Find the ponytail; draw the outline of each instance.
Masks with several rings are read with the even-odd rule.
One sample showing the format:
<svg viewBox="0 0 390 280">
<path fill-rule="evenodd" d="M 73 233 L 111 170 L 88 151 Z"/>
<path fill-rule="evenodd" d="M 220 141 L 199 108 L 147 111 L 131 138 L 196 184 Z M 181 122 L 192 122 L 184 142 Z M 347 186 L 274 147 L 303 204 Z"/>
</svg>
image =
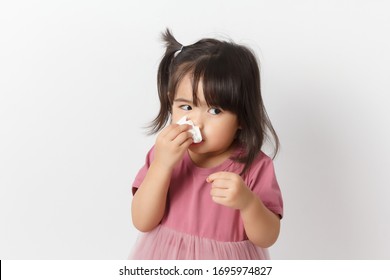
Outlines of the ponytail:
<svg viewBox="0 0 390 280">
<path fill-rule="evenodd" d="M 171 102 L 169 99 L 168 92 L 170 76 L 172 71 L 172 62 L 174 58 L 183 47 L 174 37 L 168 27 L 162 34 L 162 39 L 165 44 L 166 50 L 164 55 L 159 65 L 157 78 L 158 92 L 160 103 L 160 110 L 157 116 L 151 123 L 149 127 L 149 134 L 153 134 L 156 133 L 164 127 L 168 121 L 169 117 L 171 113 Z"/>
</svg>

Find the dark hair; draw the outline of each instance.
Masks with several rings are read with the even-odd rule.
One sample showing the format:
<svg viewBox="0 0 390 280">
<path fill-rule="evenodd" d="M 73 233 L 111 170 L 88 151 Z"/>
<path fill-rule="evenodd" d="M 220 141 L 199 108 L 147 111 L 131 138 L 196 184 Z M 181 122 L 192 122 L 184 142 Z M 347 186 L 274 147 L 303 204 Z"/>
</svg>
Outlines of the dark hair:
<svg viewBox="0 0 390 280">
<path fill-rule="evenodd" d="M 200 40 L 194 44 L 183 47 L 174 37 L 168 28 L 161 36 L 167 48 L 158 68 L 158 91 L 160 102 L 160 110 L 157 116 L 150 125 L 150 134 L 156 133 L 161 130 L 169 120 L 172 110 L 172 106 L 178 85 L 184 76 L 190 72 L 193 76 L 193 103 L 197 105 L 197 94 L 199 81 L 202 80 L 204 96 L 208 105 L 217 107 L 231 112 L 237 115 L 238 121 L 241 128 L 236 140 L 244 149 L 244 153 L 233 159 L 245 164 L 241 174 L 246 172 L 255 158 L 261 150 L 264 143 L 268 138 L 268 132 L 272 135 L 274 142 L 274 158 L 279 150 L 279 140 L 265 109 L 261 95 L 259 67 L 255 56 L 249 48 L 230 42 L 208 38 Z"/>
</svg>

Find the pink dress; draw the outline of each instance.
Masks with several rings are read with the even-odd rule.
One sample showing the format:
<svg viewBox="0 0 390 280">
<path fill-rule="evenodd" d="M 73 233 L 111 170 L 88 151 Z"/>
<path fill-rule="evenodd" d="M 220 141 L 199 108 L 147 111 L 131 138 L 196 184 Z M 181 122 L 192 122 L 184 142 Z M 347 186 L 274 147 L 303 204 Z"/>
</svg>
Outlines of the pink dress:
<svg viewBox="0 0 390 280">
<path fill-rule="evenodd" d="M 166 212 L 159 226 L 150 232 L 141 233 L 129 258 L 134 259 L 269 259 L 267 249 L 257 247 L 250 241 L 246 235 L 239 211 L 213 202 L 210 195 L 210 184 L 206 182 L 206 178 L 213 173 L 221 171 L 240 173 L 243 165 L 230 159 L 213 168 L 202 168 L 195 166 L 187 152 L 182 160 L 175 169 L 172 175 L 170 187 L 168 192 Z M 243 178 L 246 184 L 262 201 L 267 208 L 281 217 L 283 216 L 283 203 L 281 193 L 275 175 L 272 160 L 261 152 L 255 160 L 247 174 Z M 133 194 L 141 184 L 152 161 L 154 152 L 154 147 L 147 154 L 146 162 L 137 175 L 133 184 Z"/>
</svg>

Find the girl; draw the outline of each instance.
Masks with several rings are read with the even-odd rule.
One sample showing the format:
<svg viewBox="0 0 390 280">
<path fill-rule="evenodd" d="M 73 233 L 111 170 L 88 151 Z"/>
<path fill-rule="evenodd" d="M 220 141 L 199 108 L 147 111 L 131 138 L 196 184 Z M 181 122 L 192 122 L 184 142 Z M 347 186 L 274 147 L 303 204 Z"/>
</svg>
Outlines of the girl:
<svg viewBox="0 0 390 280">
<path fill-rule="evenodd" d="M 151 127 L 152 134 L 161 131 L 146 158 L 146 162 L 137 175 L 133 184 L 132 219 L 136 228 L 144 233 L 137 242 L 130 259 L 268 259 L 267 248 L 277 240 L 283 211 L 283 202 L 271 159 L 260 151 L 269 131 L 274 138 L 276 155 L 279 145 L 278 138 L 267 115 L 261 96 L 259 68 L 255 56 L 248 48 L 234 43 L 210 39 L 204 39 L 185 47 L 178 42 L 167 29 L 162 38 L 166 44 L 166 51 L 158 68 L 158 89 L 161 108 Z M 187 124 L 180 125 L 176 124 L 184 115 L 199 128 L 203 139 L 200 143 L 194 143 L 190 131 L 191 126 Z"/>
</svg>

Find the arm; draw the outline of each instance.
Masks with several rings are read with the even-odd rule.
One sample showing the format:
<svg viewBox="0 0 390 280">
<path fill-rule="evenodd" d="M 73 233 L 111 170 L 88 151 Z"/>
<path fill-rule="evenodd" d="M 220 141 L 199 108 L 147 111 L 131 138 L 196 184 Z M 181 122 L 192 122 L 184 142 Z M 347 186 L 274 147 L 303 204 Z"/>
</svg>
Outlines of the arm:
<svg viewBox="0 0 390 280">
<path fill-rule="evenodd" d="M 245 230 L 248 237 L 251 242 L 260 247 L 265 248 L 272 246 L 276 241 L 279 235 L 280 227 L 280 218 L 275 214 L 266 208 L 260 199 L 255 195 L 251 192 L 252 197 L 248 203 L 240 212 L 244 225 Z"/>
<path fill-rule="evenodd" d="M 166 203 L 166 199 L 171 175 L 171 171 L 159 166 L 158 163 L 152 162 L 152 163 L 142 183 L 134 195 L 131 208 L 133 224 L 139 231 L 146 232 L 151 230 L 158 225 L 164 215 Z"/>
<path fill-rule="evenodd" d="M 157 138 L 155 146 L 155 156 L 143 181 L 139 187 L 133 198 L 131 210 L 133 223 L 137 229 L 144 232 L 149 231 L 158 225 L 163 217 L 165 211 L 167 194 L 173 169 L 182 158 L 184 153 L 192 142 L 192 134 L 188 132 L 189 125 L 180 125 L 174 124 L 166 127 Z"/>
<path fill-rule="evenodd" d="M 247 187 L 241 177 L 235 173 L 227 172 L 218 172 L 209 176 L 207 180 L 212 186 L 210 194 L 215 202 L 225 206 L 240 210 L 241 216 L 247 236 L 251 242 L 260 247 L 266 248 L 274 244 L 278 237 L 280 228 L 280 221 L 279 217 L 265 207 L 261 200 Z"/>
</svg>

